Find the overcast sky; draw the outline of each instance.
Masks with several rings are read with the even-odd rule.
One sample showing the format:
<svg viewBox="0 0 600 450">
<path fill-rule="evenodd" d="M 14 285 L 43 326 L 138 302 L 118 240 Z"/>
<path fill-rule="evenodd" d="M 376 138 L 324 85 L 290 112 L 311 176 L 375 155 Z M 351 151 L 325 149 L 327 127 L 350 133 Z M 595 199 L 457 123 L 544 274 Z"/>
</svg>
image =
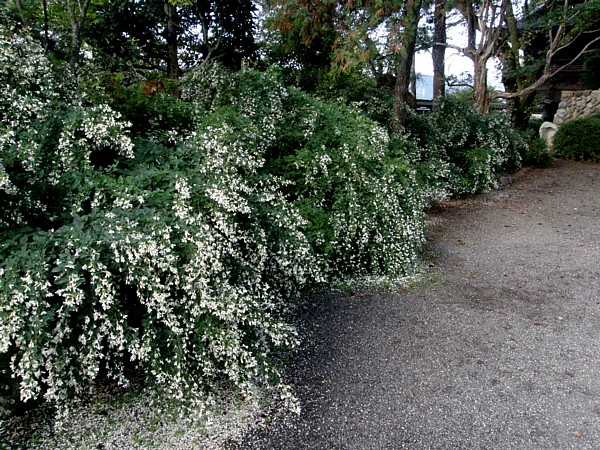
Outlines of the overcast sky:
<svg viewBox="0 0 600 450">
<path fill-rule="evenodd" d="M 451 49 L 447 49 L 445 54 L 446 70 L 446 76 L 453 75 L 460 77 L 462 73 L 468 72 L 472 75 L 474 67 L 472 61 L 455 50 Z M 415 62 L 416 68 L 416 72 L 425 75 L 433 75 L 433 68 L 431 51 L 417 53 Z M 456 26 L 448 28 L 448 43 L 454 45 L 462 47 L 466 46 L 467 40 L 465 26 Z M 496 66 L 496 59 L 488 61 L 488 84 L 498 89 L 504 89 L 501 80 L 501 75 Z"/>
</svg>

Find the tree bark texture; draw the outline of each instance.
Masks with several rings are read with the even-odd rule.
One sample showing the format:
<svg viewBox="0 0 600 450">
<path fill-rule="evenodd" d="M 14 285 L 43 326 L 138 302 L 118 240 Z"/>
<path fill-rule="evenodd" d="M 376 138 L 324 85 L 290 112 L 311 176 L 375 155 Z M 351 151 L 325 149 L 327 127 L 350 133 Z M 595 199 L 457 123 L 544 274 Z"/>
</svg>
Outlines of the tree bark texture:
<svg viewBox="0 0 600 450">
<path fill-rule="evenodd" d="M 482 113 L 486 113 L 489 112 L 489 105 L 490 101 L 487 89 L 487 66 L 486 68 L 487 58 L 483 58 L 477 55 L 474 62 L 474 104 L 478 111 Z"/>
<path fill-rule="evenodd" d="M 167 17 L 167 26 L 165 32 L 165 38 L 167 45 L 167 65 L 168 63 L 167 71 L 168 77 L 172 79 L 177 79 L 180 75 L 180 71 L 178 57 L 178 20 L 176 7 L 166 0 L 164 6 L 164 10 Z"/>
<path fill-rule="evenodd" d="M 444 0 L 435 0 L 434 23 L 434 43 L 432 51 L 433 73 L 433 91 L 434 109 L 435 107 L 435 101 L 445 96 L 445 54 L 447 38 L 446 33 L 446 22 L 447 2 Z"/>
<path fill-rule="evenodd" d="M 395 118 L 398 126 L 403 127 L 406 120 L 407 110 L 409 103 L 409 87 L 411 76 L 411 71 L 412 63 L 416 46 L 417 32 L 422 0 L 408 0 L 405 5 L 401 24 L 403 28 L 401 35 L 401 44 L 402 50 L 399 52 L 396 71 L 395 96 L 394 109 Z"/>
</svg>

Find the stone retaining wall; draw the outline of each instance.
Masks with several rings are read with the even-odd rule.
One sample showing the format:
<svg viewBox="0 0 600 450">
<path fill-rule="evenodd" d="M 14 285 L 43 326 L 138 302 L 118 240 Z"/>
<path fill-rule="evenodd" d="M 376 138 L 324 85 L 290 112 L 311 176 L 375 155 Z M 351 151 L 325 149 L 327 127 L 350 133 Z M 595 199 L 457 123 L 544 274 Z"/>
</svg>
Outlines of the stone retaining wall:
<svg viewBox="0 0 600 450">
<path fill-rule="evenodd" d="M 554 124 L 561 125 L 567 121 L 576 118 L 584 117 L 600 111 L 600 90 L 587 90 L 583 91 L 563 91 L 561 97 L 558 109 L 554 117 Z"/>
</svg>

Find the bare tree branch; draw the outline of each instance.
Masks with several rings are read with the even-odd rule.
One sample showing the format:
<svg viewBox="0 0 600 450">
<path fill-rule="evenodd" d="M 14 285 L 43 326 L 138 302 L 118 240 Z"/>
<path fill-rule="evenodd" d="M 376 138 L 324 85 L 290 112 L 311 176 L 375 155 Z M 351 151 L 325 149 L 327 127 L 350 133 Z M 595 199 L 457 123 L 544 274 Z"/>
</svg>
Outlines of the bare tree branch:
<svg viewBox="0 0 600 450">
<path fill-rule="evenodd" d="M 525 96 L 534 91 L 550 79 L 562 71 L 576 62 L 582 56 L 587 53 L 591 46 L 593 46 L 596 42 L 600 42 L 600 35 L 587 43 L 581 51 L 567 63 L 550 72 L 549 69 L 550 65 L 547 63 L 544 74 L 528 87 L 512 93 L 502 92 L 496 92 L 492 93 L 492 98 L 496 98 L 511 99 Z"/>
</svg>

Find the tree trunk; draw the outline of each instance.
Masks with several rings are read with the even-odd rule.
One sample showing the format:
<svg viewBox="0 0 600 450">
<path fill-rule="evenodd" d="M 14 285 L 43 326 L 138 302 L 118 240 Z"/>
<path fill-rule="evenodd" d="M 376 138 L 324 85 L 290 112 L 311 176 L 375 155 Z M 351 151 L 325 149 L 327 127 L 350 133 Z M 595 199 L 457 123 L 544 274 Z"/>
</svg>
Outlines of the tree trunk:
<svg viewBox="0 0 600 450">
<path fill-rule="evenodd" d="M 473 1 L 467 1 L 466 9 L 467 31 L 467 38 L 468 40 L 467 44 L 467 48 L 475 50 L 476 46 L 476 22 L 476 13 L 474 9 Z"/>
<path fill-rule="evenodd" d="M 433 91 L 434 109 L 437 100 L 445 96 L 445 45 L 447 41 L 446 30 L 446 2 L 443 0 L 435 0 L 434 23 L 434 43 L 432 51 L 433 71 Z"/>
<path fill-rule="evenodd" d="M 407 56 L 401 55 L 398 62 L 394 92 L 395 92 L 394 111 L 396 121 L 398 126 L 403 126 L 406 120 L 408 105 L 408 90 L 410 78 L 410 66 L 407 61 Z"/>
<path fill-rule="evenodd" d="M 518 130 L 526 130 L 528 126 L 530 117 L 529 107 L 531 106 L 531 102 L 527 100 L 527 98 L 522 99 L 520 98 L 510 99 L 510 114 L 511 128 Z"/>
<path fill-rule="evenodd" d="M 411 75 L 411 69 L 415 51 L 418 25 L 420 14 L 422 0 L 408 0 L 405 5 L 401 24 L 403 27 L 401 38 L 402 49 L 398 56 L 398 60 L 396 73 L 395 94 L 394 111 L 397 126 L 403 127 L 406 120 L 407 112 L 409 101 L 409 86 Z"/>
<path fill-rule="evenodd" d="M 506 27 L 508 31 L 507 41 L 502 48 L 499 55 L 502 61 L 502 81 L 506 91 L 512 93 L 520 91 L 522 87 L 531 84 L 531 80 L 532 74 L 523 74 L 521 65 L 519 51 L 521 48 L 521 44 L 518 27 L 518 23 L 514 15 L 512 3 L 507 2 L 504 10 Z M 525 130 L 529 124 L 531 107 L 535 99 L 536 93 L 534 92 L 522 97 L 517 97 L 509 100 L 511 124 L 512 129 Z M 534 76 L 536 79 L 541 73 L 541 67 Z"/>
<path fill-rule="evenodd" d="M 90 4 L 92 0 L 87 0 L 82 4 L 80 6 L 80 10 L 76 11 L 73 0 L 66 0 L 71 28 L 71 38 L 70 61 L 72 66 L 76 66 L 79 62 L 80 58 L 80 52 L 83 41 L 82 36 L 82 31 Z"/>
<path fill-rule="evenodd" d="M 477 110 L 482 113 L 487 113 L 489 110 L 489 98 L 487 90 L 487 69 L 486 67 L 487 59 L 478 54 L 475 56 L 474 67 L 474 104 Z"/>
<path fill-rule="evenodd" d="M 178 20 L 176 7 L 167 1 L 165 1 L 164 8 L 167 18 L 167 23 L 165 39 L 167 44 L 167 54 L 168 58 L 167 63 L 167 73 L 169 78 L 174 79 L 179 78 L 180 72 L 178 61 Z"/>
<path fill-rule="evenodd" d="M 410 77 L 411 94 L 416 101 L 417 95 L 417 83 L 416 62 L 414 56 L 412 59 L 411 66 L 411 79 Z"/>
</svg>

